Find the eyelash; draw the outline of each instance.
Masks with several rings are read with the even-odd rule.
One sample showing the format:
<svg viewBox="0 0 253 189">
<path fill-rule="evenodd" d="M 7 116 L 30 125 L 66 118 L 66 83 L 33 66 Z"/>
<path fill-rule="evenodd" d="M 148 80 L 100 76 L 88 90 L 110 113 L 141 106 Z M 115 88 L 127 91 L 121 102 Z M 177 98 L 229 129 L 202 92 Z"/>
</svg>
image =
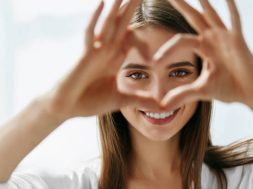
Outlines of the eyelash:
<svg viewBox="0 0 253 189">
<path fill-rule="evenodd" d="M 148 78 L 147 74 L 140 72 L 135 72 L 130 74 L 126 77 L 128 77 L 135 80 L 148 79 Z M 144 76 L 144 78 L 142 77 L 140 78 L 139 76 L 137 79 L 136 75 L 140 76 L 140 75 Z M 136 77 L 133 77 L 134 76 Z"/>
<path fill-rule="evenodd" d="M 172 72 L 169 75 L 169 77 L 173 77 L 182 78 L 186 77 L 192 74 L 193 73 L 187 70 L 176 70 Z M 134 80 L 138 80 L 147 79 L 149 78 L 147 74 L 142 72 L 136 72 L 132 73 L 126 76 Z M 181 74 L 184 73 L 183 75 Z"/>
<path fill-rule="evenodd" d="M 183 78 L 188 76 L 192 74 L 193 73 L 187 70 L 176 70 L 169 74 L 170 77 L 174 77 Z M 178 73 L 184 73 L 184 75 L 178 75 Z M 175 73 L 177 74 L 173 76 L 172 74 L 176 74 Z"/>
</svg>

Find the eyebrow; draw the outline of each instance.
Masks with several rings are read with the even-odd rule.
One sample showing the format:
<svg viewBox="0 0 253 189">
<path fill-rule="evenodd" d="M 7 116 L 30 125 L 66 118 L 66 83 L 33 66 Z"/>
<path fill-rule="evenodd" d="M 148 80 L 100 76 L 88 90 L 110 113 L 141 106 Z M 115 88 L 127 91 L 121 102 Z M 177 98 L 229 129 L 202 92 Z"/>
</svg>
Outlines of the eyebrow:
<svg viewBox="0 0 253 189">
<path fill-rule="evenodd" d="M 186 61 L 182 61 L 184 62 L 179 62 L 171 64 L 165 67 L 170 69 L 173 68 L 185 66 L 196 67 L 195 65 L 190 62 Z"/>
<path fill-rule="evenodd" d="M 187 61 L 183 61 L 181 62 L 173 63 L 169 65 L 166 66 L 167 69 L 169 69 L 185 66 L 196 67 L 195 65 Z M 144 69 L 149 70 L 150 68 L 148 66 L 135 63 L 132 63 L 128 64 L 124 67 L 122 68 L 125 69 Z"/>
</svg>

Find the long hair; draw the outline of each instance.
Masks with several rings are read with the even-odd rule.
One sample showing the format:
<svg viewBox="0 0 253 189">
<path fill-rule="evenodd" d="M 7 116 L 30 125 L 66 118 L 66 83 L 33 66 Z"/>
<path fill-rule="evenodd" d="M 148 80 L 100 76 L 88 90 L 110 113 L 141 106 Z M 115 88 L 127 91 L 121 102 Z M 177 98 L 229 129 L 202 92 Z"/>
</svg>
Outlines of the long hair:
<svg viewBox="0 0 253 189">
<path fill-rule="evenodd" d="M 253 143 L 252 140 L 234 143 L 225 147 L 212 145 L 210 130 L 210 123 L 212 108 L 212 103 L 200 101 L 194 114 L 180 132 L 180 139 L 179 146 L 182 157 L 181 173 L 184 189 L 192 188 L 197 189 L 201 189 L 201 174 L 203 162 L 205 163 L 216 176 L 218 183 L 220 189 L 227 189 L 227 179 L 223 169 L 237 166 L 252 163 L 253 159 L 247 156 L 248 146 Z M 125 189 L 127 184 L 128 160 L 132 147 L 128 126 L 128 122 L 120 112 L 113 112 L 99 117 L 99 124 L 102 154 L 102 166 L 99 184 L 99 189 Z M 197 34 L 195 30 L 190 26 L 184 18 L 177 10 L 173 8 L 167 0 L 143 0 L 142 4 L 137 8 L 130 24 L 135 28 L 138 28 L 151 25 L 174 31 L 178 33 L 186 33 Z M 199 75 L 202 68 L 202 63 L 199 57 L 197 60 Z"/>
</svg>

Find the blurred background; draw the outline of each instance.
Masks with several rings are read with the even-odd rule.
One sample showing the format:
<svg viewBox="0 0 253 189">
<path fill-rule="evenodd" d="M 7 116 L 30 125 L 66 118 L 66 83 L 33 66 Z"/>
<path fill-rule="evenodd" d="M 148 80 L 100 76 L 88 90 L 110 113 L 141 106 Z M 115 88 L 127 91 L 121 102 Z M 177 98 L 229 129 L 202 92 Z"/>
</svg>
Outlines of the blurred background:
<svg viewBox="0 0 253 189">
<path fill-rule="evenodd" d="M 53 87 L 56 83 L 69 69 L 75 65 L 83 50 L 83 36 L 86 25 L 92 13 L 99 1 L 95 0 L 17 0 L 0 0 L 0 125 L 27 105 L 31 99 L 39 95 Z M 99 139 L 96 118 L 91 116 L 90 118 L 78 118 L 67 121 L 38 146 L 28 157 L 24 159 L 18 168 L 20 170 L 33 166 L 44 164 L 50 164 L 54 166 L 64 166 L 88 160 L 99 155 Z M 240 139 L 253 138 L 253 112 L 245 106 L 237 103 L 231 104 L 226 104 L 219 102 L 215 102 L 214 112 L 212 120 L 212 135 L 214 144 L 225 145 Z M 253 2 L 248 0 L 238 0 L 237 3 L 241 14 L 244 32 L 248 44 L 253 50 L 253 31 L 252 22 L 253 14 L 252 12 Z M 225 23 L 229 26 L 229 13 L 224 0 L 210 0 L 218 11 Z M 197 0 L 188 1 L 194 6 L 201 9 Z M 105 0 L 107 12 L 113 0 Z"/>
</svg>

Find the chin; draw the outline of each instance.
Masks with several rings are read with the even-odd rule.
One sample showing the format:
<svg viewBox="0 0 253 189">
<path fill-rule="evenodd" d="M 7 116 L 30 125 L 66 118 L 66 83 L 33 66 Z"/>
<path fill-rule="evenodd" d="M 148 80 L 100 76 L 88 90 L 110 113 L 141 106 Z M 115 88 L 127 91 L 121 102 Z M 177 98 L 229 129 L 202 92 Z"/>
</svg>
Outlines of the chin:
<svg viewBox="0 0 253 189">
<path fill-rule="evenodd" d="M 139 131 L 143 136 L 152 141 L 161 142 L 170 140 L 174 139 L 178 137 L 180 133 L 180 130 L 184 127 L 182 126 L 178 126 L 180 127 L 169 128 L 171 127 L 157 128 L 146 128 L 143 130 L 139 130 Z"/>
<path fill-rule="evenodd" d="M 157 134 L 154 133 L 150 134 L 150 133 L 144 137 L 146 137 L 146 138 L 152 141 L 157 142 L 165 142 L 172 139 L 176 138 L 176 135 L 177 137 L 179 133 L 177 133 L 174 135 L 170 135 L 165 133 L 161 134 L 157 133 Z"/>
</svg>

